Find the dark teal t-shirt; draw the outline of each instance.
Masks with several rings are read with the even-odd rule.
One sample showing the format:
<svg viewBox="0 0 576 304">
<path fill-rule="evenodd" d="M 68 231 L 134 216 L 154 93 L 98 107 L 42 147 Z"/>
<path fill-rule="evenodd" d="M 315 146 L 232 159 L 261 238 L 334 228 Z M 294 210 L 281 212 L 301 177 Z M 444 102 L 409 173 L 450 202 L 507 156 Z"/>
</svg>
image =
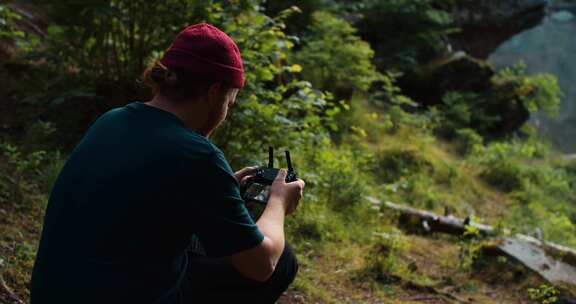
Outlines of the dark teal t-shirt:
<svg viewBox="0 0 576 304">
<path fill-rule="evenodd" d="M 132 103 L 127 106 L 110 111 L 97 120 L 70 156 L 60 174 L 52 191 L 47 208 L 41 240 L 32 277 L 31 296 L 33 304 L 56 303 L 181 303 L 181 287 L 187 263 L 186 251 L 193 237 L 197 237 L 207 255 L 216 257 L 227 256 L 258 245 L 264 238 L 251 218 L 240 195 L 238 184 L 222 152 L 207 139 L 190 130 L 173 114 L 141 103 Z"/>
</svg>

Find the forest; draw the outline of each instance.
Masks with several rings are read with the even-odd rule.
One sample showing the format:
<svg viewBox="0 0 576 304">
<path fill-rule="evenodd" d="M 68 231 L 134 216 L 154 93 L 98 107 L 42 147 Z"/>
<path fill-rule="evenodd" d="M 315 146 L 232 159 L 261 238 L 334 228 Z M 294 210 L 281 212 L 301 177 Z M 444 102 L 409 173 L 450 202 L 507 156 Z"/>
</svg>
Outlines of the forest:
<svg viewBox="0 0 576 304">
<path fill-rule="evenodd" d="M 103 113 L 134 101 L 150 100 L 150 89 L 142 83 L 141 74 L 148 65 L 161 57 L 178 31 L 193 23 L 208 22 L 228 33 L 240 47 L 246 73 L 246 84 L 224 123 L 210 139 L 221 148 L 233 168 L 266 164 L 268 146 L 290 150 L 297 172 L 306 182 L 305 196 L 296 214 L 287 219 L 287 236 L 301 264 L 298 278 L 278 303 L 576 303 L 576 277 L 558 278 L 534 269 L 501 245 L 504 240 L 519 240 L 527 249 L 537 243 L 546 257 L 564 266 L 568 275 L 576 272 L 576 157 L 544 136 L 533 119 L 543 116 L 553 119 L 562 112 L 561 104 L 570 102 L 553 73 L 529 73 L 530 66 L 521 60 L 502 66 L 491 63 L 488 56 L 508 39 L 539 24 L 553 8 L 549 1 L 363 0 L 128 0 L 0 0 L 0 303 L 28 303 L 30 277 L 40 235 L 45 208 L 53 184 L 68 156 L 93 122 Z M 426 211 L 458 222 L 458 229 L 442 229 L 441 224 L 424 220 L 410 211 Z M 556 0 L 552 3 L 576 14 L 576 2 Z M 281 154 L 275 162 L 287 166 Z M 532 244 L 516 236 L 530 237 Z"/>
</svg>

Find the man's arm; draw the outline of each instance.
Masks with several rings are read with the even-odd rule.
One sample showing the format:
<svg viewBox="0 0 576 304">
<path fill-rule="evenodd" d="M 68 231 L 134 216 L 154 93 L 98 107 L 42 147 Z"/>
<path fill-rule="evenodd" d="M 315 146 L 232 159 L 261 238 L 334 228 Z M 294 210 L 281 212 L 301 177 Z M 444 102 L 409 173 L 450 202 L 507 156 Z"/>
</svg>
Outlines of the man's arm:
<svg viewBox="0 0 576 304">
<path fill-rule="evenodd" d="M 228 259 L 233 266 L 244 276 L 251 279 L 262 282 L 268 280 L 273 273 L 283 251 L 285 246 L 284 225 L 285 215 L 292 213 L 297 207 L 305 185 L 302 180 L 290 183 L 285 183 L 286 171 L 281 169 L 271 187 L 270 196 L 266 207 L 262 215 L 256 224 L 264 236 L 263 241 L 258 245 L 252 248 L 240 252 L 229 257 Z"/>
</svg>

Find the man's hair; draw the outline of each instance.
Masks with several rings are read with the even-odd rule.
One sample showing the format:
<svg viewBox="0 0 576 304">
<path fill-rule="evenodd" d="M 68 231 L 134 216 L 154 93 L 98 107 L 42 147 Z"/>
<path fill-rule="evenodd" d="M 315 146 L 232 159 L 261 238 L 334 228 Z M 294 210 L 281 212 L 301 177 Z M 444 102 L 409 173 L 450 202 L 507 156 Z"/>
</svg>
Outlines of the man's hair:
<svg viewBox="0 0 576 304">
<path fill-rule="evenodd" d="M 144 72 L 142 76 L 143 82 L 147 85 L 152 88 L 154 94 L 159 94 L 173 102 L 184 102 L 196 99 L 205 96 L 208 92 L 210 88 L 217 81 L 202 79 L 193 73 L 188 72 L 184 69 L 172 68 L 165 67 L 160 61 L 154 61 Z M 223 87 L 222 93 L 227 92 L 230 87 L 229 85 L 222 83 Z"/>
</svg>

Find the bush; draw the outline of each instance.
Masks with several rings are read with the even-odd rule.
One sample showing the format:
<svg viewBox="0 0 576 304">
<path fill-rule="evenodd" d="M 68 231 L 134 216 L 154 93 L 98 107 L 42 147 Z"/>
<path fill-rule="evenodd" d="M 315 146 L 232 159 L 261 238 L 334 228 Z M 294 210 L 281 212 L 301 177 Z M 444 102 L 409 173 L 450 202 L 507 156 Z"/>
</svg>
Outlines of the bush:
<svg viewBox="0 0 576 304">
<path fill-rule="evenodd" d="M 287 23 L 287 31 L 292 34 L 302 35 L 307 32 L 311 23 L 313 23 L 314 13 L 318 11 L 332 11 L 337 10 L 339 0 L 277 0 L 275 1 L 265 1 L 264 6 L 266 9 L 266 14 L 271 15 L 278 15 L 280 12 L 293 6 L 297 6 L 301 11 L 298 15 L 291 16 Z"/>
<path fill-rule="evenodd" d="M 409 205 L 430 210 L 435 210 L 444 205 L 443 196 L 436 186 L 434 178 L 431 177 L 427 174 L 417 174 L 404 181 L 402 187 L 402 199 L 404 203 Z"/>
<path fill-rule="evenodd" d="M 39 41 L 37 36 L 25 32 L 18 28 L 18 23 L 21 21 L 22 17 L 19 13 L 12 9 L 9 5 L 5 4 L 0 4 L 0 40 L 4 41 L 8 41 L 14 44 L 21 49 L 27 51 L 31 50 L 37 45 Z M 0 47 L 4 47 L 4 45 L 0 46 Z"/>
<path fill-rule="evenodd" d="M 494 83 L 512 83 L 514 88 L 513 92 L 517 95 L 521 97 L 521 101 L 528 110 L 533 113 L 539 111 L 541 111 L 552 117 L 557 115 L 563 94 L 559 86 L 557 77 L 551 74 L 538 74 L 530 76 L 526 75 L 526 67 L 524 63 L 502 69 L 494 78 Z"/>
<path fill-rule="evenodd" d="M 545 239 L 571 246 L 575 245 L 576 217 L 573 206 L 576 197 L 570 177 L 570 170 L 564 163 L 555 164 L 544 158 L 548 153 L 548 147 L 531 139 L 523 142 L 517 141 L 506 143 L 493 143 L 475 152 L 472 159 L 483 166 L 481 177 L 496 189 L 510 193 L 509 198 L 516 203 L 506 215 L 508 226 L 527 234 L 532 234 L 535 228 L 541 229 Z"/>
<path fill-rule="evenodd" d="M 503 191 L 507 192 L 519 190 L 526 190 L 532 183 L 546 188 L 553 184 L 546 181 L 556 180 L 565 181 L 565 176 L 560 177 L 556 171 L 548 167 L 544 166 L 533 167 L 522 163 L 535 158 L 543 158 L 548 152 L 548 147 L 540 142 L 531 140 L 529 141 L 517 141 L 509 143 L 494 143 L 484 148 L 475 151 L 472 159 L 485 167 L 480 176 L 491 185 Z"/>
<path fill-rule="evenodd" d="M 368 89 L 373 81 L 379 77 L 371 61 L 374 54 L 369 44 L 361 40 L 356 34 L 356 29 L 347 22 L 326 12 L 315 12 L 313 16 L 313 22 L 310 27 L 310 35 L 304 38 L 302 48 L 292 56 L 292 62 L 301 64 L 303 78 L 313 83 L 315 86 L 335 93 L 337 98 L 349 99 L 354 90 L 364 91 Z"/>
<path fill-rule="evenodd" d="M 309 82 L 297 80 L 298 67 L 288 63 L 287 59 L 296 39 L 285 34 L 285 20 L 296 11 L 289 9 L 281 12 L 278 17 L 272 18 L 261 13 L 260 1 L 251 0 L 232 2 L 225 6 L 221 2 L 207 0 L 191 1 L 134 1 L 100 0 L 92 1 L 90 6 L 76 1 L 54 1 L 37 0 L 49 13 L 54 22 L 50 27 L 47 43 L 49 49 L 41 54 L 56 68 L 67 67 L 63 73 L 69 78 L 83 79 L 84 86 L 70 90 L 67 86 L 55 101 L 63 102 L 80 97 L 95 102 L 99 94 L 110 94 L 119 99 L 117 90 L 124 92 L 120 103 L 127 97 L 137 95 L 140 88 L 136 80 L 148 62 L 161 56 L 175 34 L 188 24 L 203 20 L 217 26 L 232 36 L 240 48 L 245 64 L 246 87 L 238 97 L 237 108 L 231 110 L 227 120 L 212 139 L 226 152 L 233 166 L 242 166 L 262 160 L 262 152 L 269 146 L 293 148 L 304 146 L 322 146 L 324 141 L 328 139 L 328 128 L 338 128 L 332 121 L 337 112 L 334 103 L 329 103 L 331 95 L 315 89 Z M 62 81 L 57 76 L 55 82 Z"/>
<path fill-rule="evenodd" d="M 485 139 L 503 138 L 520 130 L 530 118 L 530 114 L 538 111 L 542 111 L 550 116 L 555 116 L 558 110 L 562 93 L 558 86 L 556 77 L 548 74 L 540 74 L 529 77 L 522 66 L 516 66 L 503 69 L 492 77 L 484 89 L 473 91 L 449 91 L 442 98 L 442 103 L 434 109 L 438 115 L 438 130 L 440 134 L 450 139 L 454 137 L 457 130 L 466 128 L 474 130 Z"/>
<path fill-rule="evenodd" d="M 409 249 L 408 240 L 398 231 L 375 233 L 373 237 L 376 239 L 372 241 L 372 245 L 368 250 L 370 251 L 366 256 L 365 266 L 355 275 L 359 279 L 364 280 L 367 278 L 374 280 L 382 284 L 388 284 L 395 283 L 408 276 L 410 271 L 400 257 Z"/>
<path fill-rule="evenodd" d="M 412 69 L 419 63 L 427 62 L 436 57 L 439 53 L 444 52 L 446 35 L 453 31 L 452 20 L 450 13 L 451 1 L 403 0 L 390 0 L 386 1 L 374 0 L 366 0 L 359 12 L 362 17 L 357 24 L 361 36 L 372 45 L 376 52 L 377 66 L 382 70 L 398 69 L 403 71 Z"/>
<path fill-rule="evenodd" d="M 287 225 L 289 233 L 299 241 L 309 242 L 312 241 L 343 241 L 348 238 L 350 234 L 347 230 L 346 223 L 339 214 L 330 209 L 326 202 L 323 202 L 306 198 L 305 201 L 298 211 L 299 214 L 297 219 L 289 218 Z"/>
<path fill-rule="evenodd" d="M 12 39 L 24 36 L 23 32 L 17 30 L 14 23 L 22 17 L 15 12 L 9 7 L 5 4 L 0 4 L 0 39 Z"/>
<path fill-rule="evenodd" d="M 49 192 L 59 173 L 64 161 L 59 152 L 47 152 L 43 150 L 34 151 L 29 153 L 24 153 L 16 146 L 6 143 L 0 143 L 0 151 L 7 161 L 7 165 L 0 168 L 3 176 L 0 180 L 0 201 L 10 201 L 11 204 L 18 207 L 28 207 L 39 198 L 43 199 L 42 195 Z"/>
<path fill-rule="evenodd" d="M 135 81 L 151 59 L 160 56 L 162 51 L 168 47 L 175 33 L 191 22 L 198 21 L 208 10 L 215 9 L 215 5 L 210 5 L 212 1 L 180 1 L 176 0 L 160 1 L 135 0 L 131 1 L 107 0 L 92 0 L 89 5 L 82 1 L 34 0 L 46 10 L 53 22 L 48 29 L 48 50 L 42 55 L 59 67 L 63 67 L 94 79 L 134 86 Z"/>
<path fill-rule="evenodd" d="M 240 166 L 262 160 L 262 155 L 268 146 L 283 147 L 294 150 L 296 156 L 305 147 L 321 150 L 330 142 L 329 130 L 338 129 L 333 119 L 338 112 L 336 104 L 330 102 L 331 96 L 316 89 L 308 82 L 298 80 L 294 74 L 299 73 L 286 60 L 293 46 L 292 39 L 283 33 L 284 21 L 292 11 L 282 14 L 276 18 L 270 18 L 255 10 L 242 11 L 236 18 L 226 18 L 222 13 L 214 22 L 227 32 L 231 33 L 242 51 L 243 60 L 248 63 L 246 67 L 246 87 L 238 97 L 237 108 L 231 109 L 228 118 L 214 136 L 214 141 L 224 150 L 233 165 Z"/>
<path fill-rule="evenodd" d="M 460 129 L 456 131 L 456 143 L 459 154 L 466 155 L 476 153 L 482 148 L 483 142 L 483 138 L 475 131 L 466 127 L 465 129 Z"/>
<path fill-rule="evenodd" d="M 420 172 L 429 173 L 433 173 L 433 165 L 416 151 L 412 150 L 396 149 L 384 150 L 377 153 L 374 158 L 372 165 L 372 170 L 377 177 L 384 183 L 391 183 L 403 178 L 407 177 Z"/>
<path fill-rule="evenodd" d="M 509 192 L 523 189 L 523 185 L 526 173 L 523 167 L 516 162 L 510 159 L 506 159 L 504 160 L 498 160 L 487 163 L 487 168 L 481 173 L 481 177 L 490 185 L 504 192 Z"/>
<path fill-rule="evenodd" d="M 440 115 L 439 120 L 440 121 L 439 128 L 440 134 L 448 138 L 453 138 L 458 129 L 470 129 L 484 136 L 488 135 L 495 129 L 495 125 L 501 122 L 502 118 L 501 113 L 493 112 L 490 107 L 488 100 L 477 93 L 461 92 L 452 91 L 444 95 L 442 100 L 442 104 L 438 106 L 439 112 L 436 112 Z"/>
<path fill-rule="evenodd" d="M 315 175 L 317 175 L 317 181 L 314 187 L 318 187 L 318 192 L 334 210 L 341 211 L 360 207 L 359 205 L 367 194 L 367 184 L 366 177 L 363 173 L 363 166 L 361 156 L 345 148 L 334 148 L 321 151 L 317 151 L 317 156 L 315 161 L 316 165 L 313 166 Z"/>
</svg>

